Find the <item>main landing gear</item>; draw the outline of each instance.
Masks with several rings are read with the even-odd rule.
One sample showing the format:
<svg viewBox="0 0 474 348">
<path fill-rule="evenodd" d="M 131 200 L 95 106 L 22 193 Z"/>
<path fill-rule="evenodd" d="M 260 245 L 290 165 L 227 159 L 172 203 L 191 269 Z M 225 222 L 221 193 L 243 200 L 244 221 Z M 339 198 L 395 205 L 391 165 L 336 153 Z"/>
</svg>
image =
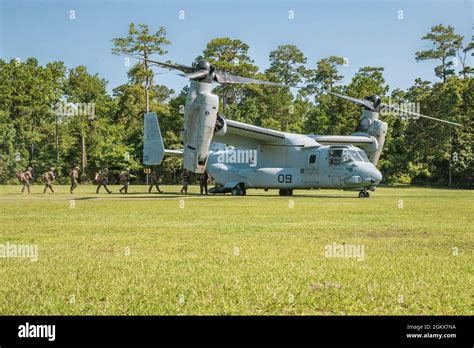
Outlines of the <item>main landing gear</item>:
<svg viewBox="0 0 474 348">
<path fill-rule="evenodd" d="M 370 193 L 367 191 L 360 191 L 358 197 L 361 198 L 368 198 L 370 197 Z"/>
<path fill-rule="evenodd" d="M 234 187 L 231 192 L 232 196 L 245 196 L 246 194 L 246 190 L 244 186 L 243 185 L 239 185 L 235 187 Z"/>
<path fill-rule="evenodd" d="M 280 189 L 279 191 L 279 195 L 282 196 L 292 196 L 293 194 L 293 190 L 291 189 Z"/>
</svg>

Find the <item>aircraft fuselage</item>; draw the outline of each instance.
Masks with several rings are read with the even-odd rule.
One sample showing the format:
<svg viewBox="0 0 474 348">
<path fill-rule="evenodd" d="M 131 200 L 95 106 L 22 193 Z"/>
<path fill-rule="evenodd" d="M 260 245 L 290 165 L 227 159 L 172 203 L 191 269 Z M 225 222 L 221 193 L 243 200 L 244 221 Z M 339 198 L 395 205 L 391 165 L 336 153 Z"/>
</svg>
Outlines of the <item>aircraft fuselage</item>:
<svg viewBox="0 0 474 348">
<path fill-rule="evenodd" d="M 360 190 L 365 189 L 373 189 L 382 180 L 382 175 L 368 159 L 362 149 L 349 145 L 338 145 L 322 146 L 308 137 L 300 135 L 301 141 L 294 141 L 297 139 L 289 139 L 290 144 L 260 145 L 256 149 L 230 148 L 223 150 L 210 152 L 207 169 L 217 183 L 228 188 L 240 184 L 246 188 L 283 189 L 314 188 L 331 188 Z"/>
</svg>

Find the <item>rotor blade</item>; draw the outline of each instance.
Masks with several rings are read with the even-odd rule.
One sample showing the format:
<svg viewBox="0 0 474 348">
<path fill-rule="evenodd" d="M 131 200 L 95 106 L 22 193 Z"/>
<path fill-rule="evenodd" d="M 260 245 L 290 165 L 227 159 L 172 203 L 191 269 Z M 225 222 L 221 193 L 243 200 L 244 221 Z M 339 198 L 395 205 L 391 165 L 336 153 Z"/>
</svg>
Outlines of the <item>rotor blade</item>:
<svg viewBox="0 0 474 348">
<path fill-rule="evenodd" d="M 179 64 L 170 63 L 157 61 L 139 56 L 132 55 L 124 53 L 121 54 L 127 56 L 134 58 L 144 61 L 147 61 L 155 64 L 161 67 L 169 69 L 179 70 L 185 73 L 191 73 L 194 69 L 191 67 Z"/>
<path fill-rule="evenodd" d="M 276 86 L 291 87 L 284 84 L 271 82 L 262 80 L 249 78 L 240 76 L 233 75 L 225 72 L 215 72 L 216 81 L 219 83 L 228 84 L 252 84 L 269 85 Z"/>
<path fill-rule="evenodd" d="M 202 78 L 206 77 L 209 73 L 208 71 L 204 70 L 199 70 L 199 71 L 191 73 L 185 74 L 187 73 L 178 73 L 178 75 L 188 78 L 192 80 L 195 79 Z"/>
<path fill-rule="evenodd" d="M 432 120 L 449 124 L 457 126 L 461 126 L 461 124 L 450 121 L 445 120 L 424 115 L 406 110 L 404 110 L 388 104 L 383 104 L 383 108 L 388 108 L 399 112 L 403 114 L 407 114 L 419 117 L 426 118 Z"/>
<path fill-rule="evenodd" d="M 326 92 L 340 98 L 347 100 L 356 105 L 365 107 L 366 108 L 370 110 L 374 111 L 374 106 L 372 102 L 368 100 L 364 99 L 355 98 L 353 97 L 347 96 L 329 91 Z"/>
</svg>

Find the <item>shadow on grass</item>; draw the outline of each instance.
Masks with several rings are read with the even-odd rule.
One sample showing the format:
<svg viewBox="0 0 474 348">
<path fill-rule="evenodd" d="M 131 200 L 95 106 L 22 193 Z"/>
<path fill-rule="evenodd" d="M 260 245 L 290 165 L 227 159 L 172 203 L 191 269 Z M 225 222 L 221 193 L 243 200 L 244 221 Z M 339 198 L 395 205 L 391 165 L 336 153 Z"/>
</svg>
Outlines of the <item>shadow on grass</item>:
<svg viewBox="0 0 474 348">
<path fill-rule="evenodd" d="M 277 194 L 273 195 L 269 194 L 250 194 L 246 196 L 234 196 L 223 194 L 216 194 L 202 195 L 198 193 L 190 193 L 182 195 L 182 194 L 172 192 L 154 193 L 147 193 L 133 192 L 128 194 L 114 193 L 107 195 L 102 194 L 101 196 L 91 196 L 76 198 L 76 200 L 90 200 L 107 198 L 120 199 L 165 199 L 188 198 L 207 198 L 207 199 L 227 197 L 230 199 L 235 198 L 255 197 L 262 198 L 276 198 L 276 197 L 284 199 L 301 198 L 312 198 L 319 199 L 323 198 L 326 199 L 330 198 L 345 199 L 359 199 L 357 195 L 352 196 L 346 195 L 316 194 L 298 194 L 291 196 L 280 196 Z"/>
</svg>

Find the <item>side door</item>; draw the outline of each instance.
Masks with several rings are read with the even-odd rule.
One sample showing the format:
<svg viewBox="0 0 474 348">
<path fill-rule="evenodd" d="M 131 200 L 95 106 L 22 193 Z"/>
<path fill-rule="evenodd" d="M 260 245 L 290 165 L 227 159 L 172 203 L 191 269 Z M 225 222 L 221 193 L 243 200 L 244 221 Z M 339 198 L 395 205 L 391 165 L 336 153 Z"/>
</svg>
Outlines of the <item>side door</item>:
<svg viewBox="0 0 474 348">
<path fill-rule="evenodd" d="M 331 179 L 332 184 L 335 187 L 339 187 L 342 185 L 342 181 L 344 174 L 344 166 L 342 165 L 343 159 L 343 149 L 329 149 L 328 156 L 328 173 Z"/>
<path fill-rule="evenodd" d="M 307 154 L 305 162 L 305 165 L 303 169 L 303 180 L 305 184 L 312 185 L 319 185 L 319 166 L 320 156 L 319 152 L 314 152 L 314 151 Z"/>
</svg>

